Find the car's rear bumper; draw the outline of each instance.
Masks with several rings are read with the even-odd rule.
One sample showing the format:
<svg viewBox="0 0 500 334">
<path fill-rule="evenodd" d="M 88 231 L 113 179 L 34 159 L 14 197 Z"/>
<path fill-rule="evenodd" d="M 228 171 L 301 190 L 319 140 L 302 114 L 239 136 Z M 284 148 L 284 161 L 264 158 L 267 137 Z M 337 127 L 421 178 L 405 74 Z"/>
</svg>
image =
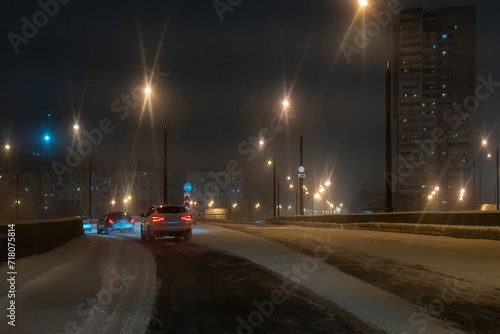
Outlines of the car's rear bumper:
<svg viewBox="0 0 500 334">
<path fill-rule="evenodd" d="M 131 223 L 115 223 L 110 225 L 110 227 L 114 230 L 129 229 L 134 227 L 133 223 L 129 222 Z"/>
<path fill-rule="evenodd" d="M 155 237 L 172 236 L 183 236 L 192 232 L 190 228 L 188 229 L 176 230 L 157 230 L 153 231 L 153 233 Z"/>
</svg>

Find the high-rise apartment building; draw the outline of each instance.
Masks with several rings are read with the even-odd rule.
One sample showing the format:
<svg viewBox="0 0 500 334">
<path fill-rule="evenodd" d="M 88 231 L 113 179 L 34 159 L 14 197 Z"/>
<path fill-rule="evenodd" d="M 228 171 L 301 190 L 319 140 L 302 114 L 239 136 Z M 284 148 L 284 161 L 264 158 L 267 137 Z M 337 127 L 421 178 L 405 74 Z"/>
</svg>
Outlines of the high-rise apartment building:
<svg viewBox="0 0 500 334">
<path fill-rule="evenodd" d="M 397 193 L 395 205 L 398 210 L 446 209 L 465 208 L 472 204 L 472 162 L 470 121 L 474 108 L 475 82 L 475 28 L 476 14 L 475 7 L 455 7 L 426 11 L 419 8 L 403 10 L 395 28 L 394 65 L 394 93 L 393 105 L 394 115 L 397 120 Z"/>
</svg>

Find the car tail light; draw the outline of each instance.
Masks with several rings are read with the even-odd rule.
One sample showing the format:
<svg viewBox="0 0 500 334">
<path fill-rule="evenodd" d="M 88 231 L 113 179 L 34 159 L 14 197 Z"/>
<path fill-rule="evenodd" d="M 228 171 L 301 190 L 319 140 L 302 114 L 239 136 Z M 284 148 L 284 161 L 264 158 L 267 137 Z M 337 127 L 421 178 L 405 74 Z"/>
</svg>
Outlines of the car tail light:
<svg viewBox="0 0 500 334">
<path fill-rule="evenodd" d="M 114 221 L 110 219 L 109 218 L 109 223 L 112 224 L 114 224 Z"/>
<path fill-rule="evenodd" d="M 152 222 L 159 222 L 164 220 L 164 217 L 153 216 L 152 218 Z"/>
<path fill-rule="evenodd" d="M 131 222 L 134 223 L 134 218 L 131 218 Z"/>
<path fill-rule="evenodd" d="M 187 221 L 191 221 L 192 219 L 191 215 L 186 215 L 188 216 L 181 216 L 181 220 Z"/>
</svg>

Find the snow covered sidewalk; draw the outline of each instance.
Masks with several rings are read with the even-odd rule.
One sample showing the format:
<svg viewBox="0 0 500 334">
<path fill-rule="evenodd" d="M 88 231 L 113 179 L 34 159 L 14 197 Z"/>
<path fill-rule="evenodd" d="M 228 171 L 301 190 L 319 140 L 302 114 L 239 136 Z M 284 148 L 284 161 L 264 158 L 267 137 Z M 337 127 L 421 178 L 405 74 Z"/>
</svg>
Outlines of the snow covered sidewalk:
<svg viewBox="0 0 500 334">
<path fill-rule="evenodd" d="M 284 277 L 284 283 L 278 288 L 284 291 L 296 289 L 301 285 L 321 297 L 343 309 L 370 326 L 388 333 L 404 334 L 421 332 L 424 328 L 430 333 L 461 333 L 457 328 L 452 328 L 449 323 L 436 319 L 429 321 L 419 315 L 417 306 L 410 303 L 403 299 L 341 272 L 336 268 L 321 261 L 326 258 L 333 248 L 338 247 L 326 237 L 317 239 L 318 244 L 314 252 L 315 256 L 308 256 L 290 249 L 280 244 L 237 231 L 217 226 L 209 226 L 205 225 L 197 230 L 192 242 L 209 247 L 226 251 L 248 259 L 253 262 Z"/>
<path fill-rule="evenodd" d="M 72 333 L 144 333 L 148 325 L 155 300 L 156 288 L 156 263 L 151 253 L 141 245 L 115 238 L 92 235 L 84 235 L 50 252 L 22 259 L 16 261 L 17 276 L 15 301 L 16 309 L 15 327 L 9 326 L 4 319 L 0 324 L 0 333 L 47 333 L 51 334 Z M 1 280 L 0 285 L 0 308 L 5 311 L 9 300 L 5 293 L 8 289 L 6 280 Z M 5 274 L 8 270 L 4 264 L 0 269 Z"/>
</svg>

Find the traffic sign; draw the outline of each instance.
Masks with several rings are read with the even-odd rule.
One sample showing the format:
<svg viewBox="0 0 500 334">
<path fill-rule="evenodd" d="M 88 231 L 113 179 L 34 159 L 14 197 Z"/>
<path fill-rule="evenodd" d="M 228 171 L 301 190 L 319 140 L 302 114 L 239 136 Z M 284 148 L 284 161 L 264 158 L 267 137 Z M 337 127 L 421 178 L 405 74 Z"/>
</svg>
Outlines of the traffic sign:
<svg viewBox="0 0 500 334">
<path fill-rule="evenodd" d="M 299 173 L 298 176 L 298 178 L 305 178 L 305 174 L 303 173 Z"/>
<path fill-rule="evenodd" d="M 185 183 L 183 186 L 183 190 L 186 192 L 190 192 L 192 189 L 192 185 L 189 183 Z"/>
<path fill-rule="evenodd" d="M 305 172 L 305 168 L 303 166 L 299 166 L 298 169 L 299 173 L 301 173 L 301 174 Z"/>
</svg>

